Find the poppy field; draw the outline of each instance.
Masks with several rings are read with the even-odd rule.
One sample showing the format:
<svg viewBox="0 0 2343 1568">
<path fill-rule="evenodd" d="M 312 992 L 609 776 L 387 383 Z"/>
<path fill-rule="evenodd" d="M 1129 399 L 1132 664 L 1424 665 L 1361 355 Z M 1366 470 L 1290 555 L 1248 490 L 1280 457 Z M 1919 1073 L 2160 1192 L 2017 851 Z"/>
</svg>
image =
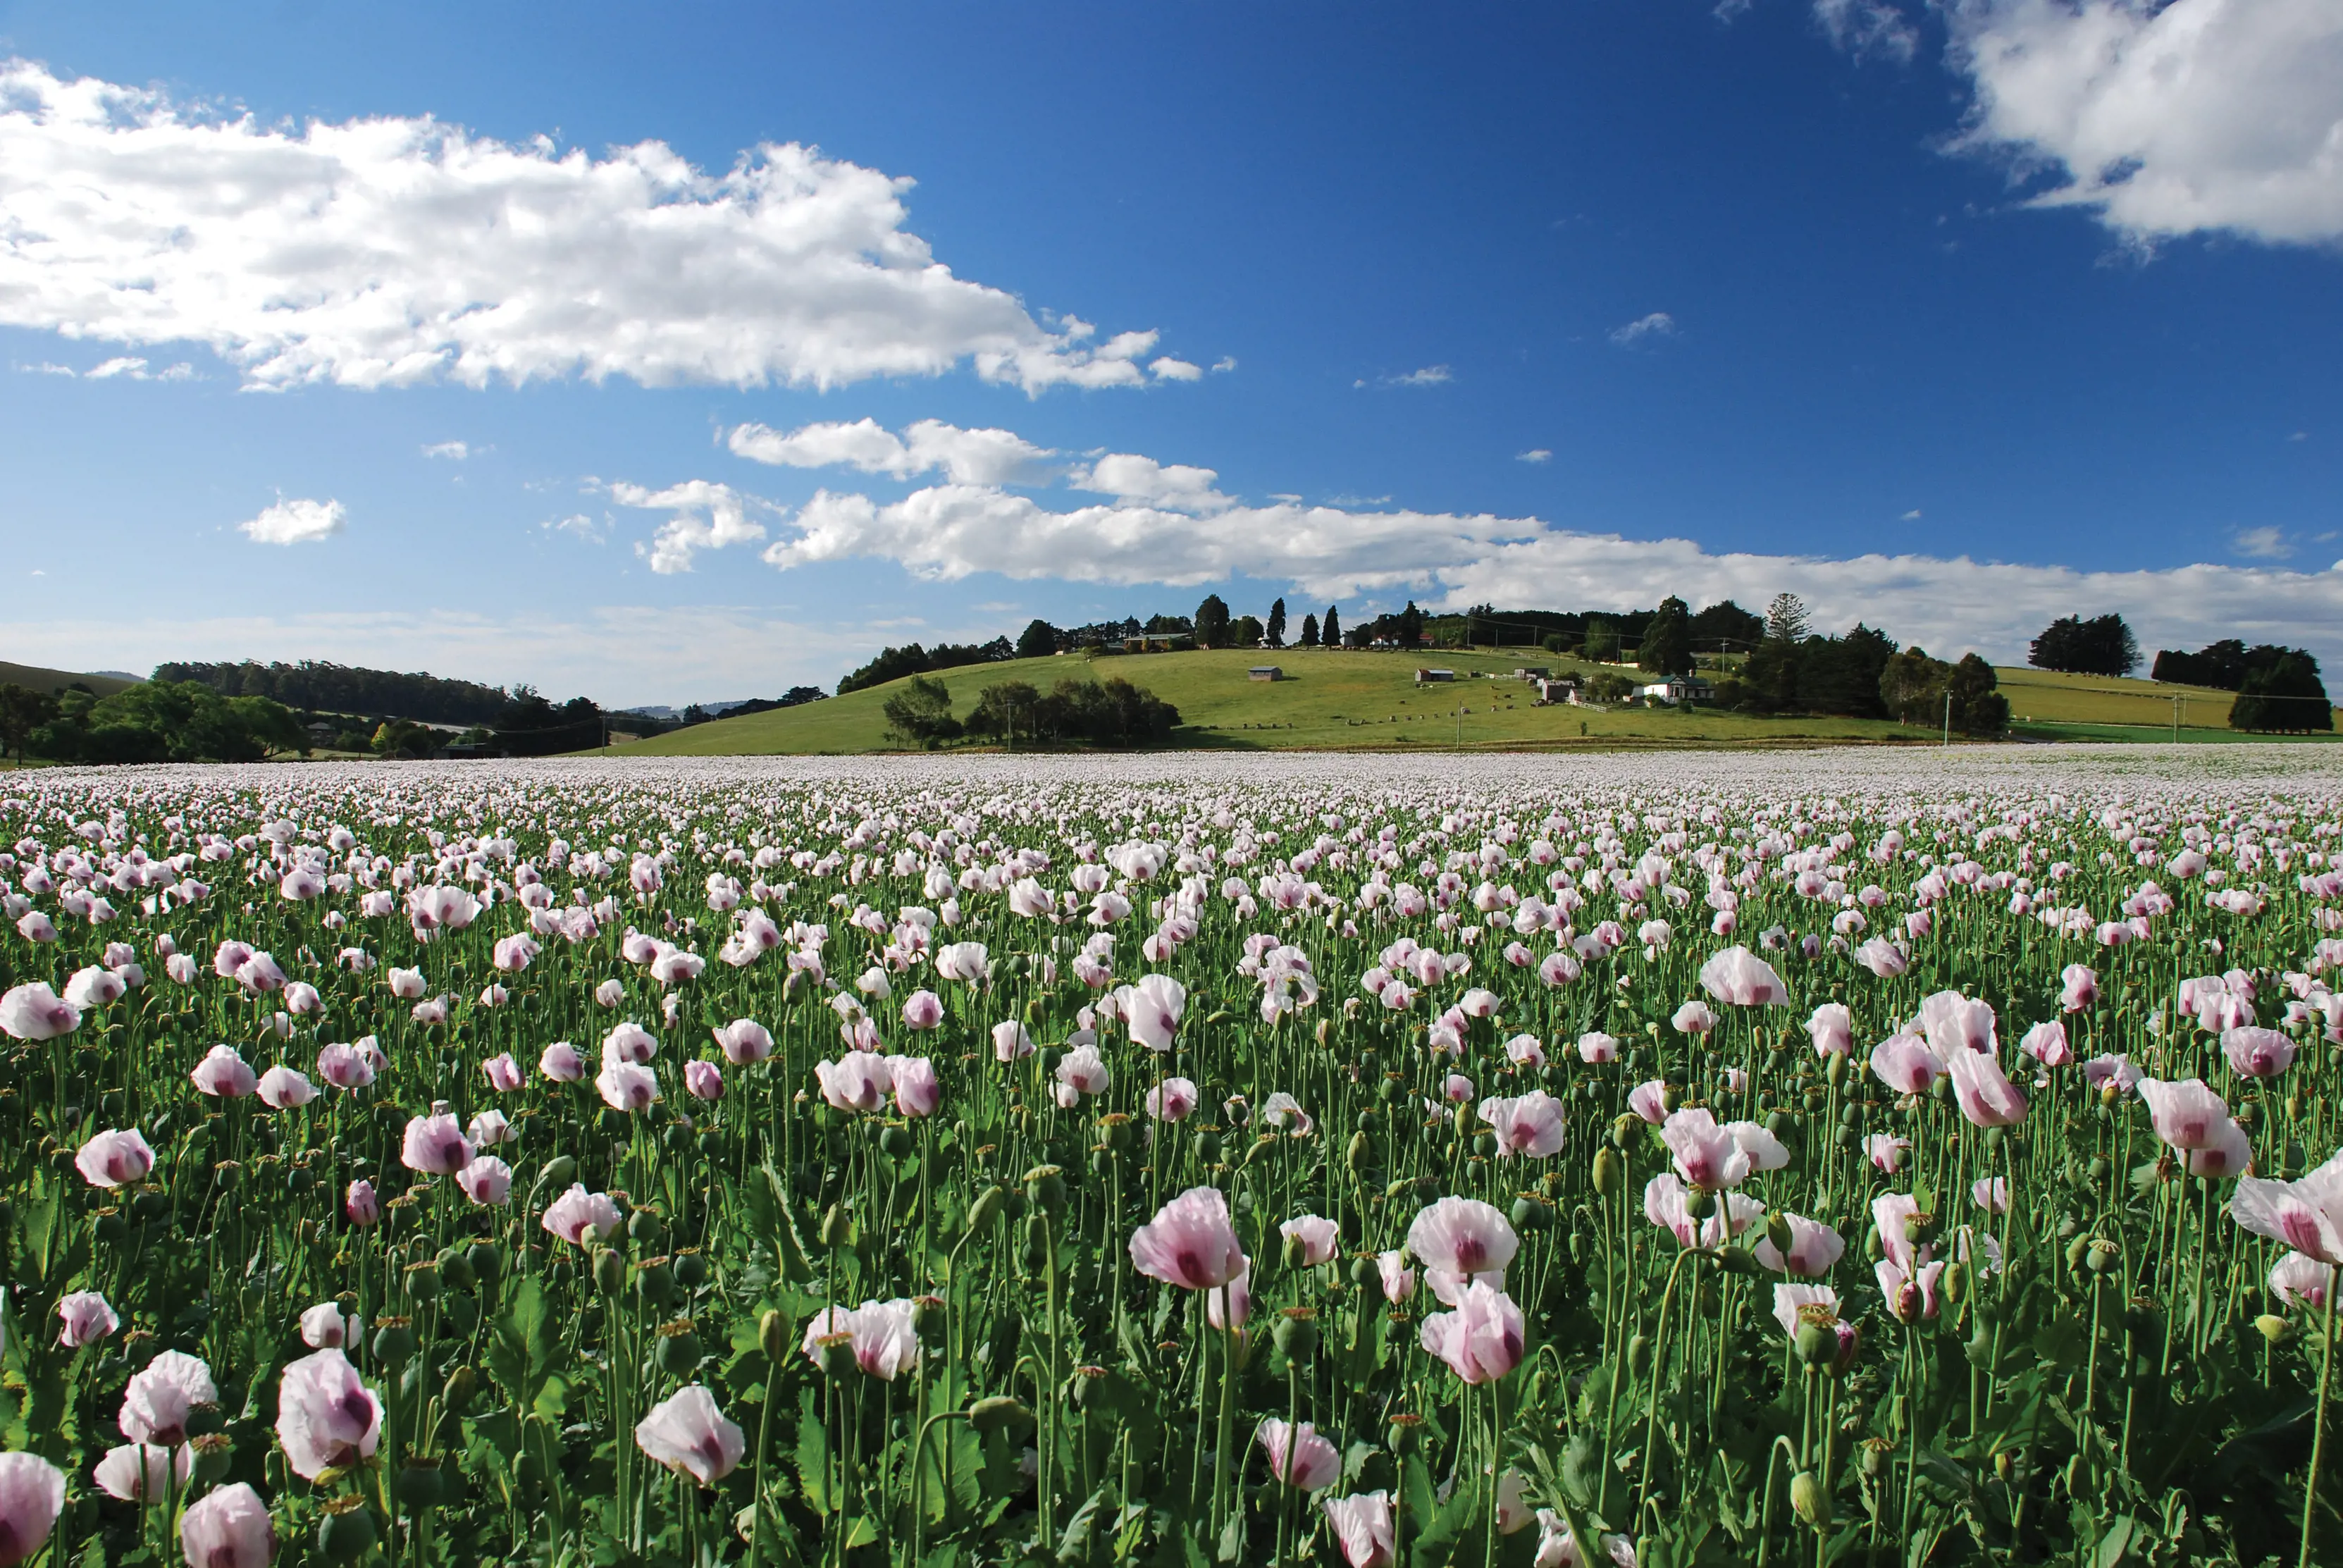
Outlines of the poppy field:
<svg viewBox="0 0 2343 1568">
<path fill-rule="evenodd" d="M 1624 759 L 1151 759 L 311 766 L 15 772 L 0 798 L 0 1564 L 1153 1565 L 2235 1564 L 2343 1563 L 2332 1354 L 2343 1203 L 2343 776 L 2309 753 L 2105 751 Z"/>
</svg>

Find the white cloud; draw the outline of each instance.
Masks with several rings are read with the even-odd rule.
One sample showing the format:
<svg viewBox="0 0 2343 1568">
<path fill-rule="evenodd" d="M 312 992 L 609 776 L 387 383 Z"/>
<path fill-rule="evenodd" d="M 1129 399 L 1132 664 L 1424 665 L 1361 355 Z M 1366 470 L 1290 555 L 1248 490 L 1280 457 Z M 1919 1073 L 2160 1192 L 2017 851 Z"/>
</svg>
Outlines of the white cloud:
<svg viewBox="0 0 2343 1568">
<path fill-rule="evenodd" d="M 1110 454 L 1100 457 L 1086 468 L 1076 468 L 1069 477 L 1069 483 L 1076 488 L 1113 496 L 1123 505 L 1158 506 L 1177 512 L 1202 513 L 1222 510 L 1235 504 L 1234 499 L 1216 491 L 1217 472 L 1209 468 L 1182 465 L 1163 465 L 1151 458 L 1131 454 Z"/>
<path fill-rule="evenodd" d="M 933 419 L 917 421 L 897 437 L 867 417 L 852 423 L 813 423 L 789 432 L 779 432 L 760 424 L 744 424 L 728 433 L 728 447 L 736 455 L 769 465 L 802 467 L 842 467 L 902 478 L 940 471 L 957 483 L 996 485 L 1041 482 L 1050 477 L 1042 460 L 1056 455 L 1052 449 L 1034 446 L 1009 430 L 994 428 L 968 429 Z"/>
<path fill-rule="evenodd" d="M 1966 146 L 2006 149 L 2025 164 L 2054 167 L 2061 180 L 2035 203 L 2093 208 L 2109 226 L 2139 241 L 2222 229 L 2269 243 L 2317 244 L 2343 238 L 2343 8 L 2331 0 L 2175 0 L 2160 6 L 2137 0 L 1966 0 L 1951 7 L 1953 64 L 1971 78 L 1976 96 Z"/>
<path fill-rule="evenodd" d="M 347 509 L 337 500 L 293 499 L 278 501 L 238 528 L 253 542 L 282 546 L 319 541 L 345 531 Z"/>
<path fill-rule="evenodd" d="M 1551 460 L 1554 452 L 1546 448 L 1532 448 L 1516 454 L 1516 461 L 1530 464 L 1544 464 Z"/>
<path fill-rule="evenodd" d="M 1629 346 L 1646 337 L 1672 337 L 1676 332 L 1676 324 L 1672 315 L 1664 311 L 1656 311 L 1614 329 L 1608 336 L 1613 344 Z"/>
<path fill-rule="evenodd" d="M 1450 366 L 1440 364 L 1423 367 L 1403 375 L 1386 376 L 1381 378 L 1381 384 L 1394 387 L 1424 387 L 1444 385 L 1454 379 Z"/>
<path fill-rule="evenodd" d="M 0 71 L 0 322 L 127 346 L 197 340 L 238 365 L 255 387 L 326 382 L 370 387 L 447 378 L 473 386 L 574 375 L 669 384 L 839 386 L 875 376 L 936 376 L 967 361 L 985 378 L 1024 387 L 1136 386 L 1155 332 L 1127 332 L 1089 349 L 1089 325 L 1065 317 L 1051 331 L 1007 292 L 955 276 L 905 225 L 910 182 L 787 144 L 754 147 L 721 174 L 706 173 L 656 140 L 592 156 L 548 141 L 508 145 L 423 116 L 273 126 L 96 79 L 62 80 L 39 65 L 16 59 Z"/>
<path fill-rule="evenodd" d="M 176 382 L 195 378 L 194 366 L 186 362 L 175 363 L 159 371 L 150 371 L 147 358 L 135 357 L 116 357 L 104 361 L 82 375 L 83 378 L 95 380 L 112 379 Z M 76 374 L 70 367 L 45 364 L 38 367 L 45 372 L 72 377 Z"/>
<path fill-rule="evenodd" d="M 53 362 L 43 361 L 38 364 L 19 367 L 33 373 L 69 377 L 77 377 L 78 372 L 72 367 Z"/>
<path fill-rule="evenodd" d="M 423 446 L 420 452 L 427 457 L 445 458 L 459 462 L 468 458 L 471 451 L 468 444 L 461 440 L 448 440 Z"/>
<path fill-rule="evenodd" d="M 667 575 L 691 571 L 697 552 L 758 541 L 766 537 L 766 527 L 749 517 L 751 509 L 773 510 L 770 504 L 719 483 L 696 479 L 656 491 L 623 481 L 610 486 L 610 497 L 619 505 L 634 508 L 666 511 L 671 514 L 648 544 L 639 541 L 635 551 L 656 573 Z"/>
<path fill-rule="evenodd" d="M 1149 371 L 1159 378 L 1185 382 L 1200 381 L 1204 374 L 1203 368 L 1192 363 L 1170 357 L 1161 357 L 1151 361 L 1149 366 Z"/>
<path fill-rule="evenodd" d="M 1920 520 L 1923 515 L 1920 508 L 1913 508 L 1902 514 L 1899 520 L 1907 522 Z"/>
<path fill-rule="evenodd" d="M 1232 372 L 1237 369 L 1239 362 L 1234 356 L 1223 356 L 1210 367 L 1212 372 L 1217 373 Z"/>
<path fill-rule="evenodd" d="M 598 544 L 603 543 L 606 536 L 603 523 L 584 513 L 577 513 L 559 518 L 542 520 L 538 526 L 544 531 L 563 533 Z"/>
<path fill-rule="evenodd" d="M 1814 0 L 1814 15 L 1835 45 L 1859 56 L 1875 55 L 1906 63 L 1911 59 L 1918 44 L 1918 32 L 1892 0 Z M 1730 20 L 1722 5 L 1717 15 Z"/>
<path fill-rule="evenodd" d="M 2282 559 L 2293 554 L 2293 547 L 2281 528 L 2270 525 L 2236 530 L 2232 536 L 2232 546 L 2237 554 L 2252 558 Z"/>
</svg>

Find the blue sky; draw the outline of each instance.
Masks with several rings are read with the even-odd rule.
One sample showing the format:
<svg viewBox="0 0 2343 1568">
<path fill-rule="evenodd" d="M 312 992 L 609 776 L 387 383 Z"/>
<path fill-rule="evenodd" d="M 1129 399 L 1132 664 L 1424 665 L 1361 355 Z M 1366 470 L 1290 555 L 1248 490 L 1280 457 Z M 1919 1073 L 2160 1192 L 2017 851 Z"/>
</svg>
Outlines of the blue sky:
<svg viewBox="0 0 2343 1568">
<path fill-rule="evenodd" d="M 166 657 L 337 658 L 646 702 L 740 698 L 834 678 L 884 641 L 970 638 L 1228 597 L 1240 609 L 1473 603 L 1580 608 L 1801 592 L 1826 626 L 1865 618 L 1908 641 L 2011 658 L 2052 614 L 2122 609 L 2151 648 L 2238 633 L 2342 655 L 2343 15 L 2318 0 L 1974 0 L 1935 10 L 1883 0 L 1605 1 L 1546 6 L 883 5 L 521 8 L 0 5 L 0 564 L 17 591 L 0 657 L 139 670 Z"/>
</svg>

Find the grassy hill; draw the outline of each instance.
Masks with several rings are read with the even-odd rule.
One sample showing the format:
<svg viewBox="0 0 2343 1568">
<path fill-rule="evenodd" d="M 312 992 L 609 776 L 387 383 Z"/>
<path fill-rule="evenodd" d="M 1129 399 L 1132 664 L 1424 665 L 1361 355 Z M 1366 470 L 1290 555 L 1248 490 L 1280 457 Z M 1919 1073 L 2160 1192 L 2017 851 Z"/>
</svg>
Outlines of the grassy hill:
<svg viewBox="0 0 2343 1568">
<path fill-rule="evenodd" d="M 37 692 L 52 693 L 74 682 L 80 682 L 98 697 L 109 696 L 139 682 L 116 677 L 76 673 L 0 660 L 0 684 L 18 684 Z"/>
<path fill-rule="evenodd" d="M 2144 679 L 2066 674 L 2023 667 L 1996 668 L 1997 685 L 2010 701 L 2013 727 L 2020 733 L 2055 739 L 2147 740 L 2171 736 L 2176 720 L 2183 740 L 2226 740 L 2247 739 L 2227 728 L 2233 693 L 2215 689 L 2157 683 Z"/>
<path fill-rule="evenodd" d="M 982 665 L 942 672 L 958 714 L 967 714 L 986 685 L 1021 679 L 1044 691 L 1065 678 L 1124 678 L 1175 705 L 1182 717 L 1174 744 L 1204 749 L 1288 749 L 1513 748 L 1529 746 L 1753 745 L 1925 738 L 1897 725 L 1863 720 L 1534 707 L 1534 688 L 1509 677 L 1526 659 L 1523 652 L 1424 654 L 1283 649 L 1271 655 L 1252 650 L 1198 650 L 1088 659 L 1076 655 Z M 807 754 L 888 750 L 882 707 L 899 682 L 800 707 L 711 722 L 616 749 L 631 755 Z M 1455 669 L 1455 684 L 1416 687 L 1413 675 L 1419 664 Z M 1247 668 L 1266 661 L 1280 665 L 1288 678 L 1272 684 L 1250 681 Z M 1527 659 L 1562 672 L 1598 668 L 1548 655 Z"/>
</svg>

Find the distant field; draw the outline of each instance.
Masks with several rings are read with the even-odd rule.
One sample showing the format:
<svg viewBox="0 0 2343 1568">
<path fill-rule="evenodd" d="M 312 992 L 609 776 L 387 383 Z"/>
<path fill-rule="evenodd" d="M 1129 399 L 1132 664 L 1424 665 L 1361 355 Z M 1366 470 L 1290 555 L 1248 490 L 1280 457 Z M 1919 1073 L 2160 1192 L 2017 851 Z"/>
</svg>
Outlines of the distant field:
<svg viewBox="0 0 2343 1568">
<path fill-rule="evenodd" d="M 1063 678 L 1125 678 L 1174 704 L 1183 718 L 1174 745 L 1220 749 L 1571 747 L 1732 746 L 1926 739 L 1926 734 L 1888 723 L 1834 719 L 1775 719 L 1721 714 L 1534 707 L 1534 689 L 1509 676 L 1525 658 L 1520 652 L 1425 655 L 1286 649 L 1271 656 L 1253 651 L 1208 650 L 1087 659 L 1075 656 L 978 666 L 943 672 L 958 714 L 967 714 L 986 685 L 1020 678 L 1044 691 Z M 897 688 L 890 685 L 792 709 L 711 722 L 613 749 L 630 755 L 809 754 L 885 749 L 883 704 Z M 1462 678 L 1453 685 L 1414 686 L 1413 672 L 1420 664 L 1454 669 Z M 1250 681 L 1247 667 L 1273 661 L 1289 678 L 1273 684 Z M 1549 655 L 1528 659 L 1554 670 L 1597 668 Z"/>
<path fill-rule="evenodd" d="M 2010 701 L 2013 723 L 2061 727 L 2125 726 L 2161 729 L 2168 738 L 2176 719 L 2186 739 L 2191 729 L 2218 733 L 2203 738 L 2217 739 L 2235 737 L 2227 726 L 2233 693 L 2212 689 L 2157 683 L 2142 679 L 2062 674 L 2023 667 L 1996 668 L 1999 688 Z M 2117 736 L 2076 735 L 2071 738 L 2149 739 L 2155 737 L 2128 733 Z"/>
<path fill-rule="evenodd" d="M 138 682 L 106 676 L 76 673 L 0 660 L 0 684 L 17 684 L 41 693 L 49 693 L 75 681 L 81 682 L 100 698 L 111 695 Z"/>
</svg>

